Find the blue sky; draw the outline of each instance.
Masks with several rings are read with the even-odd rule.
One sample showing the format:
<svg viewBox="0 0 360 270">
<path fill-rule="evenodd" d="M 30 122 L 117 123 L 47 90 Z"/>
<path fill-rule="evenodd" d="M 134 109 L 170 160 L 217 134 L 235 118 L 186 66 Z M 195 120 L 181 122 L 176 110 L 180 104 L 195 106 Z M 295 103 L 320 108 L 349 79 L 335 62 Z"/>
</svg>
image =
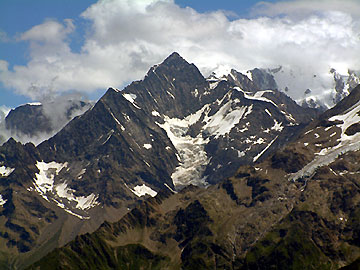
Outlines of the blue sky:
<svg viewBox="0 0 360 270">
<path fill-rule="evenodd" d="M 19 35 L 34 26 L 42 23 L 47 19 L 52 18 L 60 21 L 70 17 L 82 27 L 78 28 L 75 38 L 73 42 L 74 49 L 78 49 L 81 45 L 82 39 L 83 29 L 86 25 L 85 21 L 79 18 L 79 14 L 92 4 L 96 2 L 95 0 L 81 0 L 77 1 L 69 0 L 18 0 L 0 0 L 0 30 L 8 36 L 0 43 L 0 58 L 9 62 L 10 66 L 17 65 L 22 65 L 26 64 L 28 57 L 28 46 L 27 42 L 20 42 L 16 41 Z M 13 107 L 31 101 L 28 96 L 14 94 L 13 89 L 9 89 L 0 84 L 0 105 L 5 105 L 9 107 Z"/>
<path fill-rule="evenodd" d="M 36 101 L 52 95 L 61 95 L 74 92 L 79 92 L 92 99 L 98 99 L 110 85 L 121 88 L 131 81 L 142 77 L 150 66 L 159 62 L 173 50 L 177 50 L 188 60 L 195 63 L 204 74 L 217 68 L 230 67 L 245 69 L 261 66 L 270 67 L 281 65 L 297 68 L 307 65 L 315 56 L 319 59 L 314 68 L 324 70 L 333 65 L 338 69 L 358 68 L 352 61 L 360 51 L 357 26 L 359 26 L 359 4 L 357 0 L 317 0 L 267 1 L 261 5 L 255 6 L 261 1 L 251 0 L 196 1 L 184 0 L 136 0 L 131 1 L 117 0 L 99 2 L 91 0 L 0 0 L 0 106 L 14 107 L 25 102 Z M 299 57 L 295 54 L 300 50 L 304 55 Z M 190 6 L 193 10 L 185 9 Z"/>
</svg>

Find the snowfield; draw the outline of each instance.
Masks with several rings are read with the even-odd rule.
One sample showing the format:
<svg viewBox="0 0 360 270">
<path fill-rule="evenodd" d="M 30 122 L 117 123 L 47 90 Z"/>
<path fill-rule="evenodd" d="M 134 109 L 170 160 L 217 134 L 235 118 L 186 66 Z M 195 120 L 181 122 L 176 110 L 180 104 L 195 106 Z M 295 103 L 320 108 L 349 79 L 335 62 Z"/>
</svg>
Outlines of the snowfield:
<svg viewBox="0 0 360 270">
<path fill-rule="evenodd" d="M 62 182 L 58 184 L 54 184 L 54 179 L 64 167 L 65 168 L 69 165 L 66 163 L 63 164 L 54 162 L 46 163 L 42 161 L 37 161 L 36 165 L 39 170 L 39 173 L 36 172 L 33 184 L 35 189 L 45 200 L 50 201 L 54 201 L 58 207 L 63 208 L 67 212 L 81 219 L 88 219 L 89 217 L 74 212 L 75 208 L 84 211 L 88 210 L 100 204 L 96 199 L 98 199 L 98 195 L 92 194 L 85 196 L 74 196 L 75 190 L 69 188 L 66 182 Z M 79 177 L 83 175 L 86 171 L 86 169 L 82 169 L 78 176 Z M 29 192 L 33 190 L 32 188 L 28 188 Z"/>
<path fill-rule="evenodd" d="M 341 129 L 341 135 L 337 145 L 333 147 L 324 148 L 320 150 L 320 152 L 314 154 L 318 155 L 309 163 L 303 168 L 299 171 L 291 175 L 289 179 L 293 181 L 303 177 L 309 177 L 314 173 L 317 168 L 327 165 L 333 162 L 338 156 L 350 151 L 356 151 L 360 149 L 360 133 L 356 133 L 350 136 L 345 134 L 347 128 L 356 123 L 360 123 L 360 102 L 359 102 L 342 114 L 333 116 L 334 117 L 329 118 L 329 121 L 341 121 L 342 123 L 335 125 Z M 333 133 L 329 136 L 334 136 Z"/>
<path fill-rule="evenodd" d="M 4 167 L 6 166 L 1 166 L 0 169 L 0 176 L 4 177 L 8 177 L 15 169 L 14 168 Z"/>
</svg>

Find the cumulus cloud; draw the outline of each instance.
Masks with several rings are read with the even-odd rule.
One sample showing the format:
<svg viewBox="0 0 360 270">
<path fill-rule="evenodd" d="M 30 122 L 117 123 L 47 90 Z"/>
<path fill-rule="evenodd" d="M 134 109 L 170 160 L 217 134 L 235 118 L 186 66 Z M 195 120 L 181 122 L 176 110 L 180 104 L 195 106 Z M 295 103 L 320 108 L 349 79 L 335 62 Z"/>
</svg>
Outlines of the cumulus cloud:
<svg viewBox="0 0 360 270">
<path fill-rule="evenodd" d="M 357 58 L 360 54 L 359 2 L 350 0 L 339 1 L 331 0 L 311 0 L 284 1 L 273 4 L 264 2 L 258 5 L 252 19 L 229 19 L 223 11 L 199 13 L 189 7 L 181 9 L 173 0 L 100 0 L 82 13 L 80 17 L 91 22 L 91 26 L 88 32 L 80 52 L 73 52 L 70 47 L 70 36 L 76 29 L 71 19 L 61 22 L 49 20 L 40 25 L 35 26 L 21 35 L 20 39 L 30 43 L 30 59 L 26 66 L 16 66 L 10 69 L 5 61 L 0 61 L 0 80 L 4 85 L 37 100 L 46 93 L 57 93 L 74 89 L 85 92 L 90 92 L 110 86 L 121 87 L 130 81 L 142 78 L 150 66 L 160 62 L 173 51 L 179 52 L 185 59 L 196 64 L 205 76 L 211 72 L 224 66 L 232 67 L 241 71 L 257 67 L 270 68 L 281 66 L 292 74 L 291 78 L 285 76 L 287 80 L 292 79 L 289 94 L 296 98 L 300 98 L 306 88 L 312 88 L 313 92 L 323 92 L 332 87 L 330 68 L 334 68 L 343 73 L 347 73 L 347 69 L 360 70 L 360 63 Z"/>
</svg>

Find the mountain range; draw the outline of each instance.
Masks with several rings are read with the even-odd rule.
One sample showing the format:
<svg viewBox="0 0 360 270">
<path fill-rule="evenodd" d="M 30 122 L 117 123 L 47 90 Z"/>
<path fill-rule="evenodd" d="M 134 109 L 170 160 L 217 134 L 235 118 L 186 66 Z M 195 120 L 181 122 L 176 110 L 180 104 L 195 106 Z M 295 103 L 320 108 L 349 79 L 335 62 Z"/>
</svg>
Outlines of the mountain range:
<svg viewBox="0 0 360 270">
<path fill-rule="evenodd" d="M 217 77 L 214 73 L 206 79 L 194 65 L 187 62 L 178 53 L 173 53 L 159 65 L 153 66 L 142 80 L 133 82 L 122 90 L 110 87 L 101 99 L 84 113 L 74 118 L 52 137 L 36 146 L 30 143 L 24 145 L 11 138 L 0 147 L 0 235 L 0 266 L 5 269 L 128 269 L 291 269 L 336 269 L 350 264 L 360 257 L 359 232 L 359 181 L 357 160 L 358 150 L 360 87 L 356 88 L 333 108 L 321 114 L 317 109 L 302 107 L 278 89 L 273 75 L 257 68 L 248 75 L 232 70 L 227 76 Z M 16 123 L 21 117 L 15 117 L 9 123 Z"/>
</svg>

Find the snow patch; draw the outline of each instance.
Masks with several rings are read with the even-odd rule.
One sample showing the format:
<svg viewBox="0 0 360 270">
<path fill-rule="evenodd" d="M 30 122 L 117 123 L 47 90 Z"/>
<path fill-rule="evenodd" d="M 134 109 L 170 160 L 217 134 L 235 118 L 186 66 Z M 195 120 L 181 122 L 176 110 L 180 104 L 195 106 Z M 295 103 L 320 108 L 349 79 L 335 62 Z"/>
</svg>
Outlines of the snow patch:
<svg viewBox="0 0 360 270">
<path fill-rule="evenodd" d="M 160 113 L 154 110 L 150 113 L 154 116 L 156 116 L 160 117 Z"/>
<path fill-rule="evenodd" d="M 116 88 L 112 87 L 111 88 L 116 92 L 120 92 L 120 90 Z"/>
<path fill-rule="evenodd" d="M 135 99 L 138 97 L 134 94 L 129 93 L 129 94 L 126 93 L 121 94 L 123 95 L 125 99 L 126 99 L 131 103 L 132 103 L 133 106 L 138 109 L 142 109 L 135 103 Z"/>
<path fill-rule="evenodd" d="M 2 166 L 0 168 L 0 176 L 3 177 L 8 177 L 15 169 L 13 168 Z"/>
<path fill-rule="evenodd" d="M 255 145 L 257 144 L 261 144 L 265 143 L 265 140 L 263 138 L 260 138 L 252 143 Z"/>
<path fill-rule="evenodd" d="M 29 102 L 31 103 L 26 103 L 26 105 L 35 106 L 40 106 L 43 104 L 40 102 Z"/>
<path fill-rule="evenodd" d="M 261 152 L 256 156 L 253 158 L 253 162 L 256 162 L 268 149 L 275 141 L 278 137 L 279 136 L 276 136 Z"/>
<path fill-rule="evenodd" d="M 336 126 L 340 128 L 342 132 L 339 140 L 338 138 L 339 143 L 335 146 L 322 149 L 313 160 L 304 167 L 299 171 L 291 175 L 289 179 L 294 181 L 300 178 L 305 177 L 310 177 L 314 173 L 317 168 L 327 165 L 333 162 L 338 156 L 350 151 L 358 151 L 360 148 L 360 133 L 356 133 L 350 136 L 345 134 L 347 128 L 351 126 L 352 124 L 360 122 L 360 102 L 359 102 L 342 114 L 333 116 L 334 117 L 329 118 L 329 121 L 340 121 L 341 123 Z"/>
<path fill-rule="evenodd" d="M 338 124 L 337 127 L 341 128 L 342 132 L 340 140 L 343 142 L 348 141 L 353 141 L 355 137 L 357 137 L 358 133 L 353 134 L 355 135 L 350 136 L 345 134 L 346 130 L 352 125 L 360 122 L 360 101 L 357 103 L 342 115 L 337 115 L 330 118 L 329 121 L 341 121 L 342 123 L 343 124 Z"/>
<path fill-rule="evenodd" d="M 234 87 L 234 89 L 238 91 L 243 93 L 245 98 L 251 100 L 263 101 L 264 102 L 270 103 L 276 107 L 278 107 L 273 101 L 267 98 L 266 98 L 262 96 L 266 93 L 273 93 L 273 91 L 271 90 L 257 91 L 257 92 L 253 94 L 252 92 L 246 92 L 239 87 Z"/>
<path fill-rule="evenodd" d="M 241 151 L 237 150 L 238 156 L 238 158 L 244 157 L 246 153 L 243 151 Z"/>
<path fill-rule="evenodd" d="M 171 188 L 168 184 L 164 183 L 164 184 L 168 189 L 174 193 L 178 193 L 176 191 Z"/>
<path fill-rule="evenodd" d="M 197 97 L 199 93 L 197 87 L 196 90 L 195 88 L 193 92 L 190 92 L 195 96 L 193 97 Z"/>
<path fill-rule="evenodd" d="M 55 190 L 58 198 L 60 198 L 67 199 L 70 203 L 72 202 L 76 203 L 75 208 L 82 210 L 87 210 L 100 204 L 97 202 L 98 196 L 94 194 L 91 194 L 87 196 L 74 196 L 74 194 L 75 190 L 71 189 L 68 187 L 66 182 L 61 183 L 55 186 Z M 61 203 L 58 203 L 59 207 Z"/>
<path fill-rule="evenodd" d="M 211 90 L 215 89 L 218 85 L 220 81 L 217 81 L 213 82 L 209 82 L 209 84 L 210 90 Z"/>
<path fill-rule="evenodd" d="M 274 126 L 270 128 L 272 129 L 270 130 L 280 131 L 280 132 L 282 131 L 284 127 L 283 128 L 282 123 L 278 123 L 276 119 L 274 119 Z"/>
<path fill-rule="evenodd" d="M 248 107 L 247 106 L 237 107 L 236 109 L 232 109 L 233 100 L 230 100 L 219 109 L 214 115 L 209 117 L 207 113 L 203 121 L 207 123 L 203 129 L 212 135 L 215 135 L 215 139 L 226 134 L 230 132 L 233 127 L 244 117 L 245 117 L 252 112 L 252 105 Z"/>
<path fill-rule="evenodd" d="M 174 96 L 171 92 L 167 91 L 166 91 L 168 95 L 170 95 L 171 98 L 174 99 L 176 98 Z"/>
<path fill-rule="evenodd" d="M 113 135 L 114 131 L 113 129 L 109 131 L 111 132 L 108 133 L 108 137 L 106 139 L 102 144 L 103 145 L 105 145 L 111 137 Z"/>
<path fill-rule="evenodd" d="M 120 127 L 122 131 L 125 131 L 125 128 L 120 122 L 114 115 L 110 109 L 109 112 L 110 113 L 112 117 L 115 121 Z"/>
<path fill-rule="evenodd" d="M 54 186 L 54 178 L 62 169 L 67 167 L 67 163 L 62 164 L 54 162 L 46 163 L 42 161 L 37 161 L 36 165 L 40 172 L 35 174 L 34 183 L 34 188 L 45 200 L 50 201 L 49 198 L 56 203 L 58 207 L 63 208 L 67 212 L 82 219 L 87 219 L 90 217 L 85 217 L 71 211 L 69 206 L 65 206 L 68 205 L 75 204 L 75 208 L 85 211 L 99 204 L 97 201 L 98 196 L 94 194 L 91 194 L 87 196 L 76 196 L 72 193 L 76 192 L 68 187 L 66 182 L 61 183 Z M 82 170 L 79 175 L 86 171 Z M 32 191 L 32 189 L 30 188 L 27 190 Z"/>
<path fill-rule="evenodd" d="M 42 161 L 37 161 L 36 166 L 39 170 L 39 171 L 40 172 L 35 174 L 34 183 L 35 190 L 45 199 L 49 201 L 46 195 L 47 193 L 52 191 L 53 190 L 54 178 L 64 167 L 67 167 L 67 163 L 63 164 L 54 162 L 46 163 Z"/>
<path fill-rule="evenodd" d="M 251 82 L 252 80 L 253 82 L 252 73 L 251 71 L 247 71 L 245 74 Z"/>
<path fill-rule="evenodd" d="M 3 206 L 7 201 L 6 199 L 5 201 L 0 193 L 0 206 Z"/>
<path fill-rule="evenodd" d="M 151 196 L 151 197 L 155 197 L 157 194 L 157 192 L 153 190 L 149 187 L 144 184 L 143 185 L 139 185 L 135 187 L 133 188 L 135 189 L 130 189 L 135 195 L 139 197 L 143 196 L 147 194 Z"/>
<path fill-rule="evenodd" d="M 326 131 L 330 130 L 332 127 L 333 126 L 328 126 L 330 127 L 326 127 L 325 130 Z"/>
<path fill-rule="evenodd" d="M 146 149 L 151 149 L 152 147 L 152 145 L 150 144 L 145 144 L 142 146 Z"/>
</svg>

